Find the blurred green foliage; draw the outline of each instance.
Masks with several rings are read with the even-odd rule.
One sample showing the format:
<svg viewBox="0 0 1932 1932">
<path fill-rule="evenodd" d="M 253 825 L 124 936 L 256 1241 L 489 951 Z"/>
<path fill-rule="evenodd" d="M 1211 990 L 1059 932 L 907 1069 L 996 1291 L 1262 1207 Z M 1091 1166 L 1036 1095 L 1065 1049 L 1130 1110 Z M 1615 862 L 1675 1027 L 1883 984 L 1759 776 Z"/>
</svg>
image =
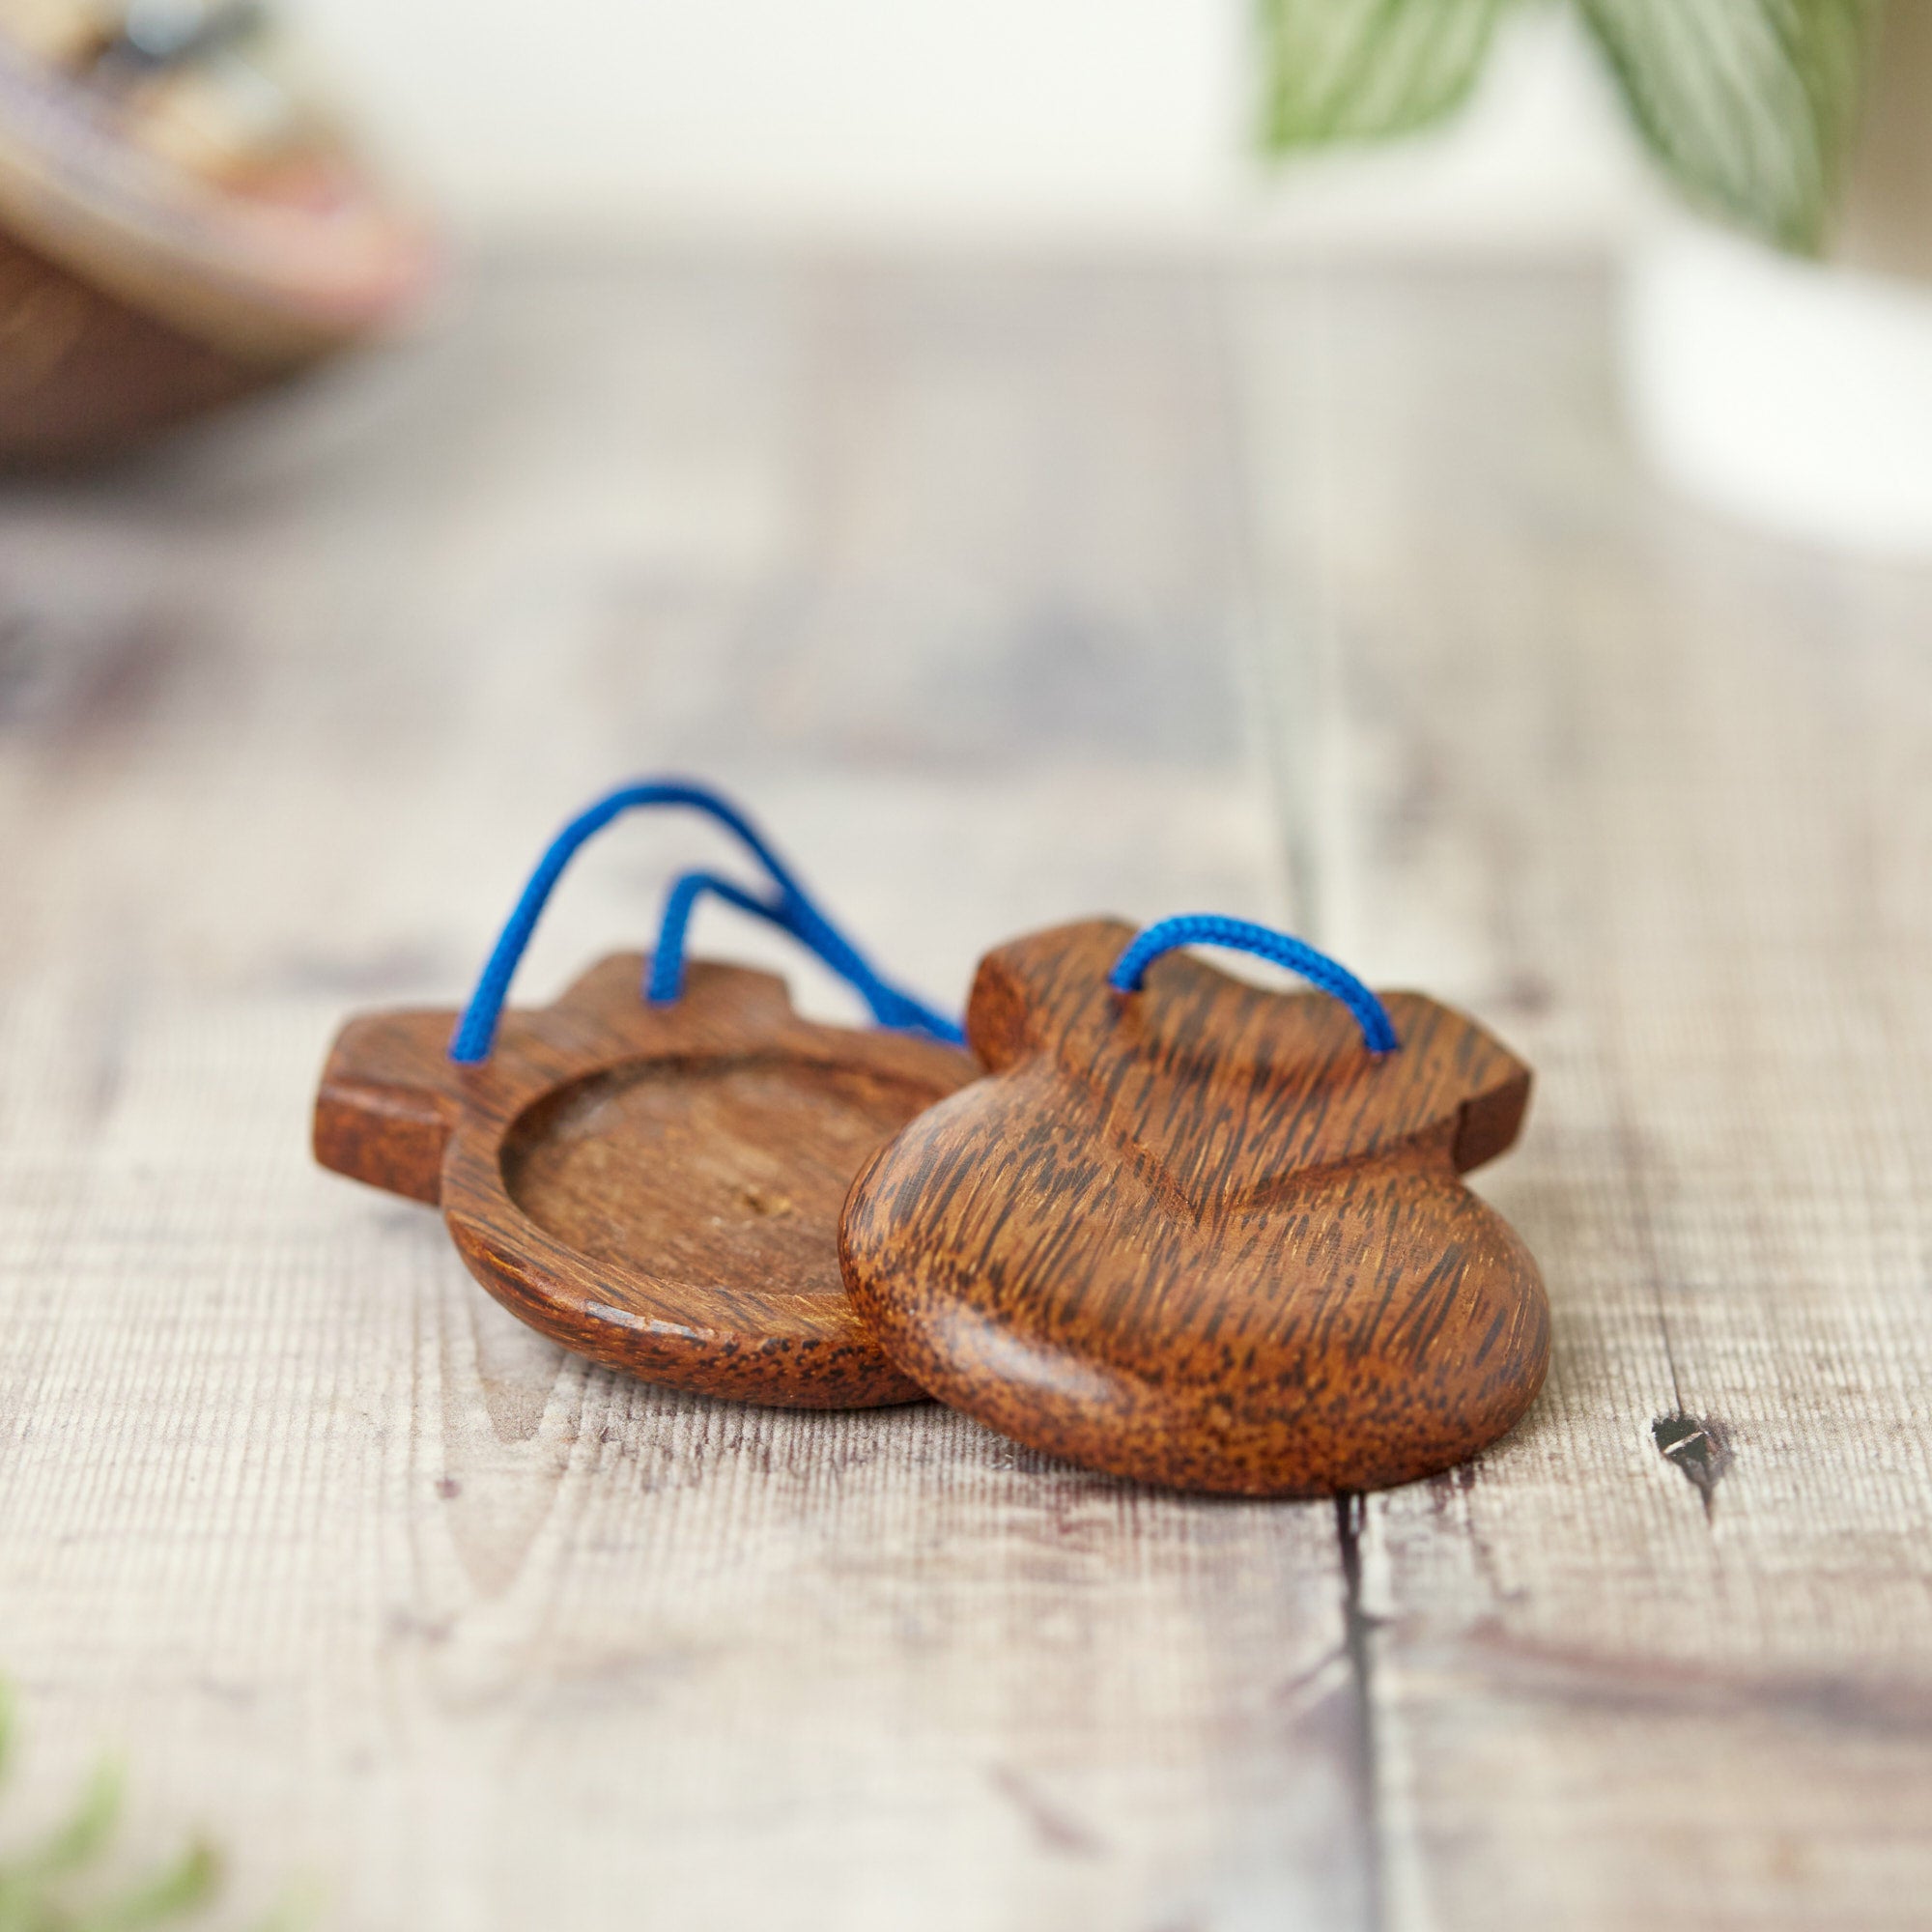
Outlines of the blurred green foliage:
<svg viewBox="0 0 1932 1932">
<path fill-rule="evenodd" d="M 1690 203 L 1787 250 L 1814 253 L 1821 245 L 1851 140 L 1881 0 L 1572 0 L 1600 48 L 1645 144 Z M 1260 0 L 1264 62 L 1264 138 L 1275 152 L 1398 135 L 1436 123 L 1466 99 L 1482 71 L 1500 18 L 1528 0 Z"/>
<path fill-rule="evenodd" d="M 0 1852 L 0 1932 L 139 1932 L 139 1928 L 201 1919 L 220 1888 L 220 1861 L 212 1845 L 196 1840 L 169 1864 L 132 1879 L 109 1871 L 110 1857 L 123 1804 L 123 1780 L 118 1765 L 103 1762 L 85 1786 L 68 1816 L 39 1840 L 17 1851 Z M 0 1684 L 0 1784 L 13 1774 L 17 1730 L 14 1699 Z"/>
</svg>

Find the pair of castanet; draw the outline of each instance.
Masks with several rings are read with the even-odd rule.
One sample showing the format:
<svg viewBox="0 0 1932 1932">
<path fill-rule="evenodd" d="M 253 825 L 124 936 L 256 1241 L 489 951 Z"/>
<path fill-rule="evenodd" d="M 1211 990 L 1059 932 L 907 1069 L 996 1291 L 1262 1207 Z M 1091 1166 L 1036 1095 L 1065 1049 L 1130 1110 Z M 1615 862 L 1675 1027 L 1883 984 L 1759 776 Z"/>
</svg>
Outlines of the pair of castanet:
<svg viewBox="0 0 1932 1932">
<path fill-rule="evenodd" d="M 494 1296 L 568 1348 L 647 1378 L 739 1400 L 808 1406 L 868 1406 L 936 1396 L 1022 1442 L 1097 1469 L 1190 1491 L 1299 1496 L 1397 1484 L 1462 1461 L 1512 1427 L 1536 1396 L 1548 1359 L 1548 1303 L 1530 1253 L 1459 1177 L 1510 1146 L 1524 1117 L 1530 1070 L 1473 1021 L 1415 993 L 1384 996 L 1381 1049 L 1333 989 L 1290 995 L 1244 983 L 1177 950 L 1120 983 L 1132 928 L 1094 920 L 1020 938 L 985 955 L 971 993 L 964 1048 L 904 1032 L 826 1027 L 798 1016 L 780 979 L 737 965 L 696 963 L 674 1001 L 642 999 L 643 956 L 607 958 L 549 1009 L 509 1011 L 487 1058 L 451 1058 L 452 1011 L 391 1012 L 355 1018 L 334 1043 L 317 1100 L 314 1148 L 325 1166 L 440 1208 L 463 1260 Z"/>
</svg>

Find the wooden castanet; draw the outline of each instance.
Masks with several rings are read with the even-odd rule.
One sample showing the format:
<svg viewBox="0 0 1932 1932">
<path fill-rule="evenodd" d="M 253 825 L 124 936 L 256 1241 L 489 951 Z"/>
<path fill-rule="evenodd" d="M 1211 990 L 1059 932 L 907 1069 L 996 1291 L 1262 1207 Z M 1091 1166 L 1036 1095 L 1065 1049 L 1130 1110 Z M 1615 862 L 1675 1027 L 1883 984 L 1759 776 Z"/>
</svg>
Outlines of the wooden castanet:
<svg viewBox="0 0 1932 1932">
<path fill-rule="evenodd" d="M 1383 996 L 1403 1045 L 1379 1060 L 1365 1049 L 1349 1010 L 1324 995 L 1284 995 L 1250 986 L 1180 953 L 1158 960 L 1133 995 L 1106 984 L 1132 928 L 1099 920 L 1019 939 L 981 960 L 968 1010 L 968 1040 L 991 1072 L 919 1117 L 875 1154 L 855 1181 L 840 1227 L 841 1264 L 854 1300 L 893 1358 L 929 1392 L 1024 1443 L 1106 1471 L 1187 1490 L 1256 1495 L 1306 1495 L 1397 1484 L 1460 1462 L 1508 1430 L 1531 1405 L 1547 1369 L 1548 1309 L 1536 1264 L 1515 1233 L 1457 1179 L 1514 1141 L 1528 1100 L 1530 1070 L 1470 1020 L 1413 993 Z"/>
<path fill-rule="evenodd" d="M 592 969 L 552 1008 L 507 1012 L 493 1055 L 475 1065 L 449 1060 L 453 1011 L 396 1011 L 355 1017 L 333 1044 L 316 1101 L 313 1147 L 323 1166 L 441 1208 L 456 1245 L 479 1282 L 517 1315 L 572 1350 L 649 1379 L 718 1395 L 790 1406 L 871 1406 L 917 1400 L 923 1392 L 888 1361 L 859 1321 L 840 1285 L 837 1219 L 854 1173 L 886 1137 L 979 1070 L 959 1049 L 900 1033 L 828 1027 L 799 1018 L 779 977 L 741 967 L 695 961 L 675 1004 L 645 1004 L 641 955 L 614 955 Z"/>
</svg>

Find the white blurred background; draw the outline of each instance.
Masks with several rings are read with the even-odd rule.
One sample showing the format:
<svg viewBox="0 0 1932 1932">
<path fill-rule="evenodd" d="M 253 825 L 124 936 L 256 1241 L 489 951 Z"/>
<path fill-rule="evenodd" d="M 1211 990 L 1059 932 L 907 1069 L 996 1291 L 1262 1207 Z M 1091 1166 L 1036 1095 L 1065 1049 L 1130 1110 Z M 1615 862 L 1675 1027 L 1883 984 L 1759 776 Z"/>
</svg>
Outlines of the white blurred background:
<svg viewBox="0 0 1932 1932">
<path fill-rule="evenodd" d="M 969 9 L 905 0 L 559 0 L 546 8 L 494 0 L 299 0 L 290 10 L 398 162 L 473 235 L 718 233 L 895 242 L 1246 239 L 1321 246 L 1539 249 L 1600 245 L 1637 219 L 1650 197 L 1649 178 L 1580 34 L 1566 13 L 1528 10 L 1512 23 L 1472 111 L 1449 131 L 1382 149 L 1265 167 L 1254 151 L 1252 9 L 1247 0 L 982 0 Z"/>
</svg>

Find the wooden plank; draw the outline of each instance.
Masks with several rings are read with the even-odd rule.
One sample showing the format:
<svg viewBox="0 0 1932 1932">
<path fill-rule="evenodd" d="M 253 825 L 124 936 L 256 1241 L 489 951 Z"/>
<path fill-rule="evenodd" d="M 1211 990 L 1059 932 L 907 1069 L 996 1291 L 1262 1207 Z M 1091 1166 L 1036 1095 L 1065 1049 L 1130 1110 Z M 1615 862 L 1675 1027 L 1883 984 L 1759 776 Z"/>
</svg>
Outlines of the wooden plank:
<svg viewBox="0 0 1932 1932">
<path fill-rule="evenodd" d="M 1932 580 L 1773 546 L 1662 498 L 1621 449 L 1606 387 L 1605 292 L 1597 279 L 1397 273 L 1264 280 L 1236 302 L 1237 363 L 1276 609 L 1325 708 L 1282 745 L 1321 810 L 1315 843 L 1322 938 L 1380 983 L 1423 983 L 1498 1027 L 1540 1069 L 1525 1140 L 1486 1189 L 1543 1262 L 1556 1322 L 1550 1384 L 1524 1426 L 1470 1469 L 1371 1500 L 1350 1522 L 1388 1922 L 1439 1928 L 1920 1925 L 1932 1869 L 1932 908 L 1931 662 Z"/>
<path fill-rule="evenodd" d="M 1054 1467 L 943 1411 L 785 1415 L 666 1394 L 559 1355 L 476 1291 L 431 1215 L 314 1171 L 304 1140 L 325 1041 L 348 1007 L 457 997 L 543 835 L 594 787 L 651 766 L 702 767 L 745 792 L 852 926 L 908 980 L 955 1000 L 990 939 L 1088 911 L 1149 916 L 1194 904 L 1277 914 L 1272 826 L 1250 767 L 1234 646 L 1245 605 L 1219 352 L 1205 290 L 1172 273 L 691 263 L 499 269 L 447 332 L 102 479 L 0 490 L 0 803 L 13 833 L 0 853 L 0 1665 L 22 1687 L 32 1806 L 45 1809 L 101 1743 L 125 1745 L 142 1800 L 133 1845 L 156 1850 L 199 1820 L 233 1849 L 244 1900 L 313 1870 L 331 1922 L 353 1927 L 797 1927 L 1352 1926 L 1368 1912 L 1358 1717 L 1331 1511 L 1186 1503 Z M 640 937 L 693 836 L 636 832 L 585 861 L 539 940 L 520 990 L 546 997 L 586 957 Z M 793 968 L 766 937 L 719 924 L 699 946 Z M 850 1014 L 824 980 L 797 974 L 810 1007 Z"/>
</svg>

